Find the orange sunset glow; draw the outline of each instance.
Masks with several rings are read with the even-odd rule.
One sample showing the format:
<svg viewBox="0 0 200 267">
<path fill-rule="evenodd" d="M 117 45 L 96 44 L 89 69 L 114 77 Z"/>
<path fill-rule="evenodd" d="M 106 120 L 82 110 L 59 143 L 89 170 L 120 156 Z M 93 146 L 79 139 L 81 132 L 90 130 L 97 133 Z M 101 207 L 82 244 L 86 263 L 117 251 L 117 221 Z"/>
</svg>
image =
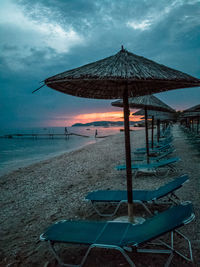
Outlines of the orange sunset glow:
<svg viewBox="0 0 200 267">
<path fill-rule="evenodd" d="M 109 112 L 93 113 L 80 114 L 75 116 L 74 119 L 74 121 L 82 123 L 86 123 L 94 121 L 123 121 L 123 112 L 121 111 L 117 112 L 117 111 L 113 112 Z M 139 119 L 132 116 L 130 116 L 130 121 L 138 121 Z M 139 118 L 141 117 L 140 115 Z"/>
<path fill-rule="evenodd" d="M 76 123 L 87 123 L 95 121 L 123 121 L 123 111 L 113 111 L 111 112 L 105 112 L 91 113 L 87 113 L 75 115 L 68 116 L 62 115 L 62 117 L 56 118 L 54 118 L 53 122 L 52 120 L 49 124 L 56 126 L 62 127 L 68 125 L 66 126 L 70 126 Z M 130 117 L 130 121 L 140 121 L 141 116 L 135 116 L 131 115 Z"/>
</svg>

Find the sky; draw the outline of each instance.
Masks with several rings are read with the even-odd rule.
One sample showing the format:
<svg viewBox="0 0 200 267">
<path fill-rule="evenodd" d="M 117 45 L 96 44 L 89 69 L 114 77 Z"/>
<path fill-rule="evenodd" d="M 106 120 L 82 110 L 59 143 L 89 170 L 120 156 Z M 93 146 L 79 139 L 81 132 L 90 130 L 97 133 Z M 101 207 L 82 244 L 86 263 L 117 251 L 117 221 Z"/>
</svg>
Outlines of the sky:
<svg viewBox="0 0 200 267">
<path fill-rule="evenodd" d="M 131 52 L 184 72 L 200 79 L 200 0 L 90 0 L 0 0 L 0 115 L 0 128 L 68 126 L 77 122 L 88 122 L 98 120 L 121 120 L 123 115 L 121 110 L 111 106 L 111 100 L 98 100 L 82 98 L 66 95 L 46 87 L 44 87 L 32 95 L 32 91 L 39 87 L 44 79 L 56 74 L 115 54 L 120 50 L 122 45 Z M 200 103 L 200 88 L 181 89 L 157 94 L 155 95 L 176 110 L 183 110 Z"/>
</svg>

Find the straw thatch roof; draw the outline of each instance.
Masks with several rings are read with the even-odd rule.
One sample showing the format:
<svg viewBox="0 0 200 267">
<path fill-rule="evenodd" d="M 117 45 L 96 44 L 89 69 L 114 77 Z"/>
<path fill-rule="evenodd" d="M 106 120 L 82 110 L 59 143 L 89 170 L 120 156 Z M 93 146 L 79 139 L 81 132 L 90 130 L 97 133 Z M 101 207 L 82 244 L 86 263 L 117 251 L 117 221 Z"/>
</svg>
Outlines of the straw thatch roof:
<svg viewBox="0 0 200 267">
<path fill-rule="evenodd" d="M 200 110 L 200 104 L 198 105 L 196 105 L 190 108 L 183 111 L 183 113 L 188 112 L 199 112 Z"/>
<path fill-rule="evenodd" d="M 129 97 L 155 93 L 180 88 L 200 86 L 200 80 L 184 73 L 167 67 L 129 52 L 122 47 L 121 51 L 114 55 L 87 65 L 67 71 L 51 77 L 45 80 L 45 84 L 50 87 L 64 93 L 82 97 L 101 99 L 115 99 L 123 97 L 124 89 L 128 87 L 128 93 Z"/>
<path fill-rule="evenodd" d="M 152 110 L 148 110 L 148 115 L 151 116 L 165 116 L 167 117 L 174 116 L 175 112 L 174 114 L 172 113 L 160 111 Z M 133 113 L 131 114 L 133 115 L 144 115 L 145 113 L 144 109 L 141 109 L 137 111 Z"/>
<path fill-rule="evenodd" d="M 175 110 L 153 95 L 148 95 L 144 96 L 137 97 L 131 98 L 129 98 L 129 107 L 134 108 L 142 108 L 146 107 L 149 110 L 154 110 L 171 112 L 175 112 Z M 123 107 L 123 102 L 122 100 L 118 100 L 111 103 L 112 106 Z"/>
<path fill-rule="evenodd" d="M 195 111 L 197 112 L 193 111 L 195 112 L 185 112 L 181 114 L 180 118 L 193 118 L 191 117 L 195 118 L 196 117 L 200 117 L 200 111 Z"/>
<path fill-rule="evenodd" d="M 159 120 L 157 119 L 164 120 L 174 120 L 175 118 L 175 113 L 164 112 L 160 111 L 148 110 L 148 118 L 150 118 L 151 119 L 153 115 L 154 117 L 154 119 Z M 145 115 L 145 111 L 142 109 L 136 112 L 132 113 L 132 115 Z"/>
</svg>

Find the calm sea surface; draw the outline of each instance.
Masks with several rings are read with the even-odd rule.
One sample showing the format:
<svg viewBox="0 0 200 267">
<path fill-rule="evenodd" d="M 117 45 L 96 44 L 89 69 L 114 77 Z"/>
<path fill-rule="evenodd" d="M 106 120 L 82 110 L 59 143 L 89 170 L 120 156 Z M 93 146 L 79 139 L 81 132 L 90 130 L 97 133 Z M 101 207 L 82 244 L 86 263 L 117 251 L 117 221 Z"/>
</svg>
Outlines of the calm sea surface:
<svg viewBox="0 0 200 267">
<path fill-rule="evenodd" d="M 85 135 L 90 137 L 85 137 L 70 135 L 68 139 L 63 136 L 59 136 L 52 138 L 47 137 L 49 136 L 36 138 L 32 137 L 17 137 L 9 139 L 0 138 L 0 176 L 18 168 L 27 166 L 33 163 L 35 163 L 61 154 L 67 152 L 77 149 L 88 144 L 96 142 L 102 139 L 94 139 L 96 129 L 99 137 L 100 136 L 112 135 L 118 133 L 121 127 L 110 127 L 106 128 L 102 127 L 67 127 L 68 133 L 73 133 Z M 53 128 L 13 129 L 0 130 L 0 136 L 7 134 L 20 134 L 25 133 L 30 134 L 54 134 L 59 133 L 64 134 L 64 128 L 58 127 Z M 138 128 L 132 128 L 136 130 Z"/>
</svg>

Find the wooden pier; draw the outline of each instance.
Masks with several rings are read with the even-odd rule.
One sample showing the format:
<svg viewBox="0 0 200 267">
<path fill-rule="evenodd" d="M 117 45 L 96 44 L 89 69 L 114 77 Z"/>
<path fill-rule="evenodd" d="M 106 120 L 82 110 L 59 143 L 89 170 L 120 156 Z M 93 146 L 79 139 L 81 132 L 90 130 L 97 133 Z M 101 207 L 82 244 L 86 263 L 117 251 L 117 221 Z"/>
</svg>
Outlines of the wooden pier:
<svg viewBox="0 0 200 267">
<path fill-rule="evenodd" d="M 89 136 L 80 134 L 72 133 L 65 134 L 53 133 L 29 133 L 21 134 L 17 133 L 15 134 L 8 134 L 0 136 L 0 138 L 5 138 L 9 139 L 16 138 L 35 138 L 33 139 L 44 138 L 44 139 L 46 138 L 50 139 L 59 138 L 68 138 L 73 135 L 76 136 L 85 137 L 87 138 L 91 136 Z"/>
</svg>

